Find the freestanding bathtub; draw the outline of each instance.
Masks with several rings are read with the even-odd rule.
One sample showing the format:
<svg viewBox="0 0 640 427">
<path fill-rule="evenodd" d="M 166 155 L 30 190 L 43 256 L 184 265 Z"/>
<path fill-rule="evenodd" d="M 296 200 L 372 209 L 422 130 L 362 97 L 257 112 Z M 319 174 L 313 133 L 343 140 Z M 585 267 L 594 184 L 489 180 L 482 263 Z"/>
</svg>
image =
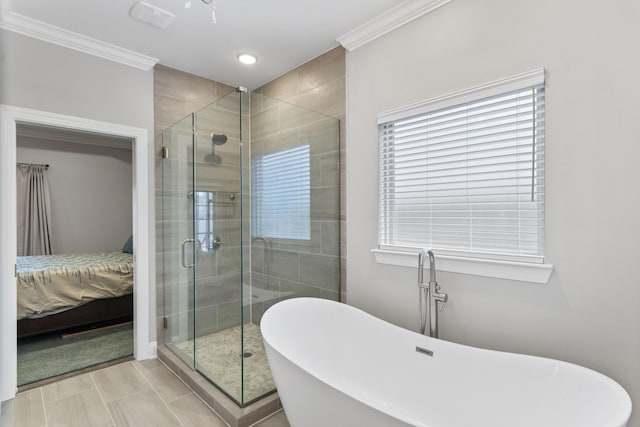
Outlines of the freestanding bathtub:
<svg viewBox="0 0 640 427">
<path fill-rule="evenodd" d="M 288 419 L 293 427 L 368 427 L 417 426 L 440 427 L 625 427 L 631 412 L 631 401 L 625 390 L 611 379 L 595 371 L 573 364 L 545 358 L 480 349 L 431 338 L 395 326 L 348 305 L 326 300 L 310 298 L 295 298 L 278 303 L 266 312 L 261 321 L 262 333 L 272 373 Z"/>
</svg>

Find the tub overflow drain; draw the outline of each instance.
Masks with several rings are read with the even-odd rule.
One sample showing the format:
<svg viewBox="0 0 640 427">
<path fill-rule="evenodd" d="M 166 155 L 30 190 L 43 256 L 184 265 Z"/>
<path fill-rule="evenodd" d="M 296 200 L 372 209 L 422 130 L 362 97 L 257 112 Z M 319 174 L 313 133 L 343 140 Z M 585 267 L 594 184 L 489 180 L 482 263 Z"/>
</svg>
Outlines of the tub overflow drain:
<svg viewBox="0 0 640 427">
<path fill-rule="evenodd" d="M 416 352 L 417 352 L 433 357 L 433 351 L 417 346 L 416 347 Z"/>
</svg>

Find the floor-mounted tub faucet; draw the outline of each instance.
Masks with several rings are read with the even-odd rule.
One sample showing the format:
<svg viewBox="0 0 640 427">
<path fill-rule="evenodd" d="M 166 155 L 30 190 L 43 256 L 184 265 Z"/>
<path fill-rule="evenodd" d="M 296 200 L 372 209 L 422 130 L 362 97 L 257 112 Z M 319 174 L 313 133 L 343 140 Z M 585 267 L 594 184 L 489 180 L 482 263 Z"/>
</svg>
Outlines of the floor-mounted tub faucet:
<svg viewBox="0 0 640 427">
<path fill-rule="evenodd" d="M 420 314 L 420 333 L 425 334 L 428 328 L 428 335 L 435 338 L 439 338 L 438 319 L 438 314 L 444 304 L 448 299 L 448 294 L 440 292 L 440 287 L 436 280 L 435 256 L 431 250 L 426 251 L 422 250 L 418 255 L 418 279 Z M 429 261 L 430 279 L 428 284 L 424 284 L 424 276 L 423 272 L 425 260 L 428 255 Z M 437 306 L 439 301 L 440 307 Z"/>
</svg>

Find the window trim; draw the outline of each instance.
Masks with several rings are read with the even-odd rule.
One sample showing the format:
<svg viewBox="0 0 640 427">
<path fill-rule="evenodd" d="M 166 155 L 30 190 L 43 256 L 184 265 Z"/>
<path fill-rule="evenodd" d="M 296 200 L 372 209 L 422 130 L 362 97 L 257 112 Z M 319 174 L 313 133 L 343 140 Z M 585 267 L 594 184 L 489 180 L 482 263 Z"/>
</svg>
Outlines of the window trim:
<svg viewBox="0 0 640 427">
<path fill-rule="evenodd" d="M 543 284 L 548 283 L 553 269 L 553 264 L 509 261 L 505 260 L 453 256 L 440 254 L 435 250 L 437 271 L 460 273 L 470 275 L 512 280 Z M 382 264 L 417 268 L 418 258 L 418 250 L 410 251 L 383 249 L 376 248 L 371 250 L 378 264 Z"/>
<path fill-rule="evenodd" d="M 490 254 L 482 255 L 462 252 L 458 254 L 453 251 L 436 251 L 438 270 L 489 277 L 539 283 L 547 283 L 549 279 L 553 268 L 553 264 L 546 264 L 543 257 L 512 257 L 501 254 Z M 527 86 L 533 86 L 545 82 L 545 71 L 543 67 L 455 92 L 442 96 L 383 112 L 377 115 L 377 125 L 468 102 L 518 89 Z M 409 267 L 416 267 L 418 249 L 385 245 L 378 243 L 377 248 L 371 250 L 379 264 L 385 264 Z"/>
<path fill-rule="evenodd" d="M 454 92 L 427 100 L 383 112 L 377 115 L 377 125 L 392 121 L 416 115 L 423 114 L 427 112 L 477 100 L 479 98 L 484 98 L 519 89 L 523 87 L 539 84 L 545 82 L 545 72 L 544 68 L 538 68 L 533 70 L 495 81 Z"/>
</svg>

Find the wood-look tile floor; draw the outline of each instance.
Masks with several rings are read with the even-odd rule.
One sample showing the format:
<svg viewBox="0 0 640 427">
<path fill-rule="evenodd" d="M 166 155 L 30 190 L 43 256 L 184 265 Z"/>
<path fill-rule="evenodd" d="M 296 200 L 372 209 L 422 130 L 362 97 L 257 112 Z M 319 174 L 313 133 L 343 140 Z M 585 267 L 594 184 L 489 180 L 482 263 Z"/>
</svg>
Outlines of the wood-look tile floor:
<svg viewBox="0 0 640 427">
<path fill-rule="evenodd" d="M 218 427 L 229 426 L 158 359 L 139 362 L 131 361 L 76 376 L 19 393 L 14 400 L 1 403 L 0 426 L 5 427 L 143 427 L 156 427 L 167 426 L 196 427 L 205 426 Z M 289 427 L 285 414 L 280 411 L 270 417 L 255 424 L 254 427 Z"/>
</svg>

